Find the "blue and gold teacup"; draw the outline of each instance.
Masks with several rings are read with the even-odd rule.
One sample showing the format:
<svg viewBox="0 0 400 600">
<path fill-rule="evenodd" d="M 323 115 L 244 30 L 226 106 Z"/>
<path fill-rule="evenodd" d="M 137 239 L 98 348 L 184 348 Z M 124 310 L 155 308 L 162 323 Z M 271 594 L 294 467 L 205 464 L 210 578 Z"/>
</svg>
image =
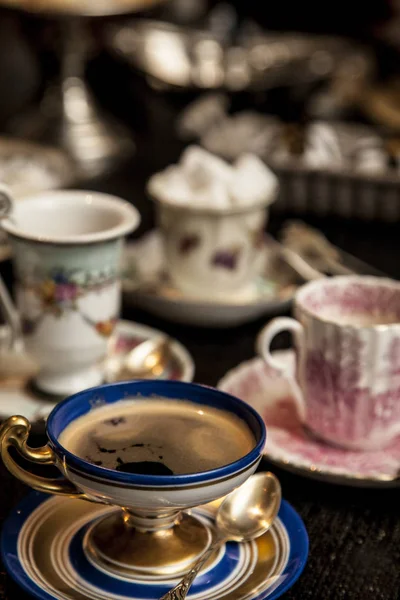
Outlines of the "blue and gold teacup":
<svg viewBox="0 0 400 600">
<path fill-rule="evenodd" d="M 37 490 L 119 507 L 93 523 L 85 536 L 84 549 L 91 561 L 115 575 L 127 577 L 139 574 L 156 575 L 178 574 L 184 572 L 211 543 L 211 533 L 198 517 L 183 511 L 221 498 L 243 483 L 256 469 L 261 459 L 266 436 L 265 426 L 261 417 L 255 410 L 239 399 L 212 388 L 181 382 L 145 380 L 110 384 L 80 392 L 60 403 L 51 413 L 47 422 L 48 443 L 40 449 L 32 449 L 27 445 L 30 423 L 21 416 L 10 417 L 0 428 L 1 455 L 8 470 L 26 484 Z M 94 464 L 67 449 L 62 443 L 67 431 L 75 430 L 80 434 L 82 423 L 109 423 L 118 424 L 125 409 L 145 407 L 146 412 L 155 408 L 152 438 L 157 440 L 157 431 L 162 428 L 166 412 L 158 410 L 161 402 L 166 409 L 178 406 L 182 418 L 190 412 L 200 419 L 215 415 L 214 423 L 223 417 L 229 429 L 231 423 L 245 429 L 251 440 L 249 451 L 230 462 L 208 470 L 182 474 L 160 475 L 123 471 Z M 11 446 L 15 447 L 21 456 L 36 464 L 57 466 L 64 477 L 46 478 L 35 474 L 16 463 L 9 452 Z M 225 455 L 226 432 L 221 427 L 211 441 L 202 445 L 202 452 Z M 176 429 L 176 448 L 186 447 L 189 462 L 190 445 L 185 437 L 185 429 Z M 134 446 L 146 446 L 145 440 L 134 436 L 140 422 L 140 414 L 133 423 L 131 439 L 140 441 Z M 107 453 L 116 450 L 100 449 Z M 232 445 L 237 448 L 234 436 Z"/>
</svg>

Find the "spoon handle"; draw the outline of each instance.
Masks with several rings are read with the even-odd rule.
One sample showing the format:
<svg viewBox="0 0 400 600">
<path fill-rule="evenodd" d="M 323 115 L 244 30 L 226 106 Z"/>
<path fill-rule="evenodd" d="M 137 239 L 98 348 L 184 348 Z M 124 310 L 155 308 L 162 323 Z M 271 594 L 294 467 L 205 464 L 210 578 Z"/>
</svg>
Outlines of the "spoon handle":
<svg viewBox="0 0 400 600">
<path fill-rule="evenodd" d="M 8 291 L 1 276 L 0 277 L 0 311 L 3 312 L 4 318 L 11 330 L 11 346 L 13 349 L 17 349 L 21 343 L 22 339 L 22 328 L 18 312 Z"/>
<path fill-rule="evenodd" d="M 193 566 L 178 584 L 159 600 L 183 600 L 185 599 L 194 580 L 201 569 L 215 551 L 225 540 L 224 538 L 217 538 L 195 563 Z"/>
</svg>

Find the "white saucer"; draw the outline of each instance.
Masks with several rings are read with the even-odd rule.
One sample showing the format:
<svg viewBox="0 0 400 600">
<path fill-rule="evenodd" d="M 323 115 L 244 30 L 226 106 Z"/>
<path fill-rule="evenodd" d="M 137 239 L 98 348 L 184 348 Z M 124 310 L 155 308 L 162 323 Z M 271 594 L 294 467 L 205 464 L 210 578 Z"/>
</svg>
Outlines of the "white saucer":
<svg viewBox="0 0 400 600">
<path fill-rule="evenodd" d="M 153 230 L 139 240 L 128 245 L 125 254 L 123 266 L 123 287 L 126 297 L 132 304 L 153 314 L 174 322 L 192 325 L 223 328 L 242 324 L 268 314 L 287 311 L 296 288 L 292 282 L 286 281 L 279 283 L 260 273 L 246 291 L 227 300 L 207 300 L 187 297 L 172 285 L 167 276 L 161 238 L 158 231 Z"/>
<path fill-rule="evenodd" d="M 24 416 L 32 422 L 46 418 L 55 405 L 55 402 L 36 395 L 29 387 L 25 378 L 9 378 L 1 377 L 0 382 L 0 420 L 16 414 Z M 108 357 L 105 362 L 105 380 L 110 381 L 116 379 L 115 366 L 116 358 L 123 355 L 131 350 L 140 343 L 151 338 L 156 338 L 162 335 L 161 331 L 129 321 L 120 320 L 117 325 L 115 333 L 110 342 Z M 169 360 L 165 370 L 159 378 L 164 379 L 178 380 L 192 382 L 194 374 L 194 361 L 184 345 L 173 339 L 170 348 L 171 352 Z"/>
<path fill-rule="evenodd" d="M 267 459 L 281 467 L 309 477 L 322 479 L 326 481 L 353 486 L 376 487 L 400 486 L 400 436 L 386 449 L 372 452 L 350 451 L 327 445 L 308 435 L 299 420 L 293 400 L 289 381 L 258 357 L 241 364 L 226 374 L 218 384 L 218 388 L 242 399 L 255 408 L 264 418 L 267 428 L 267 440 L 265 455 Z M 280 362 L 285 362 L 294 374 L 295 356 L 293 350 L 278 353 Z"/>
</svg>

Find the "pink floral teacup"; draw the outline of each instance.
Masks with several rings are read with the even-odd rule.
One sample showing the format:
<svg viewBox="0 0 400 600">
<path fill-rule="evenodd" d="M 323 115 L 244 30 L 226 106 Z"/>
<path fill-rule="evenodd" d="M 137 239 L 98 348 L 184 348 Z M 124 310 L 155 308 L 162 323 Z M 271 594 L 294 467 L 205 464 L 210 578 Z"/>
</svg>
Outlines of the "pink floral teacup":
<svg viewBox="0 0 400 600">
<path fill-rule="evenodd" d="M 389 444 L 400 432 L 400 283 L 389 279 L 360 276 L 348 276 L 317 280 L 303 286 L 296 295 L 294 313 L 297 320 L 289 318 L 276 318 L 262 330 L 258 339 L 258 351 L 267 363 L 290 377 L 277 358 L 271 355 L 270 346 L 274 336 L 283 331 L 290 331 L 294 336 L 297 358 L 296 378 L 291 380 L 301 419 L 310 431 L 325 441 L 345 447 L 364 450 L 372 450 Z"/>
<path fill-rule="evenodd" d="M 15 267 L 17 302 L 20 313 L 26 348 L 36 360 L 39 370 L 35 383 L 43 391 L 51 395 L 65 396 L 102 383 L 103 377 L 101 361 L 106 355 L 108 341 L 118 317 L 120 305 L 119 264 L 123 237 L 139 225 L 139 213 L 129 204 L 118 198 L 104 194 L 82 191 L 50 191 L 13 203 L 11 216 L 0 223 L 10 239 Z"/>
</svg>

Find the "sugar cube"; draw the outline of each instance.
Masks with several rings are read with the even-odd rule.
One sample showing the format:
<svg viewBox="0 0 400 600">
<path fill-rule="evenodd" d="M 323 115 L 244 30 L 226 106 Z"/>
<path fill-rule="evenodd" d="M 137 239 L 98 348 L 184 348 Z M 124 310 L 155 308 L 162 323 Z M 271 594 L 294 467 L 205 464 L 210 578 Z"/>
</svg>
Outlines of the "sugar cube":
<svg viewBox="0 0 400 600">
<path fill-rule="evenodd" d="M 230 195 L 235 206 L 244 206 L 254 204 L 265 201 L 273 202 L 278 188 L 278 180 L 274 173 L 264 164 L 262 160 L 255 156 L 250 154 L 243 154 L 236 162 L 234 168 L 234 174 L 229 187 Z"/>
<path fill-rule="evenodd" d="M 173 165 L 168 167 L 163 171 L 152 176 L 149 181 L 148 188 L 151 195 L 160 200 L 172 203 L 181 204 L 188 204 L 191 202 L 193 193 L 191 188 L 185 176 L 177 165 Z"/>
<path fill-rule="evenodd" d="M 228 184 L 232 177 L 233 173 L 232 167 L 222 159 L 210 153 L 198 146 L 191 145 L 185 150 L 181 157 L 180 164 L 188 180 L 194 188 L 205 186 L 209 181 L 218 180 Z"/>
</svg>

